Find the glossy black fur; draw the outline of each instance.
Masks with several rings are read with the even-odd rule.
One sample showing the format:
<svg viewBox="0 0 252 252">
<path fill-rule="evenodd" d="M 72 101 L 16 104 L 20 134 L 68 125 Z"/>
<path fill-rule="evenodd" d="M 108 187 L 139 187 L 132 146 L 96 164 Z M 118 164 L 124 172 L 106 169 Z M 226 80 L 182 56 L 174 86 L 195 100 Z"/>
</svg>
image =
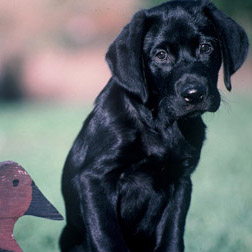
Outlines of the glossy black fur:
<svg viewBox="0 0 252 252">
<path fill-rule="evenodd" d="M 66 206 L 67 224 L 61 236 L 61 251 L 110 252 L 180 252 L 184 250 L 183 238 L 186 216 L 189 207 L 192 188 L 190 176 L 199 161 L 202 146 L 205 136 L 205 126 L 200 115 L 206 111 L 215 112 L 220 106 L 220 97 L 217 87 L 218 72 L 222 61 L 224 66 L 224 76 L 227 89 L 231 89 L 230 77 L 244 62 L 248 49 L 247 36 L 241 27 L 212 4 L 207 1 L 172 1 L 151 9 L 139 11 L 122 31 L 109 48 L 106 58 L 112 73 L 112 77 L 96 100 L 95 107 L 86 120 L 67 158 L 63 174 L 62 189 Z M 164 50 L 167 58 L 163 60 L 159 50 Z"/>
</svg>

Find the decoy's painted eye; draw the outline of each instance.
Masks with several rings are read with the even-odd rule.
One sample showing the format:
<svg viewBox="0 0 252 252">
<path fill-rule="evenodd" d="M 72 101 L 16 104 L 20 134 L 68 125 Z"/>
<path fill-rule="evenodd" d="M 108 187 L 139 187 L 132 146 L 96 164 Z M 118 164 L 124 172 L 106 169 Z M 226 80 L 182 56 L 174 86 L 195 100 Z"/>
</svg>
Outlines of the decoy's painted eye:
<svg viewBox="0 0 252 252">
<path fill-rule="evenodd" d="M 19 180 L 17 179 L 15 179 L 11 182 L 13 183 L 13 187 L 17 187 L 19 184 Z"/>
</svg>

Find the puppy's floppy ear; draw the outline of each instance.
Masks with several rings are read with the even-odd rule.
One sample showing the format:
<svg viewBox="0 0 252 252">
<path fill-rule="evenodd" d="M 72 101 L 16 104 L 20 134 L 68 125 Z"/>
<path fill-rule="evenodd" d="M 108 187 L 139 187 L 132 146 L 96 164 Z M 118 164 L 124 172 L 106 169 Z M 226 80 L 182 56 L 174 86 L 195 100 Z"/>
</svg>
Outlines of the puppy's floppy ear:
<svg viewBox="0 0 252 252">
<path fill-rule="evenodd" d="M 119 85 L 126 89 L 127 91 L 136 95 L 141 98 L 142 102 L 145 103 L 148 95 L 147 88 L 145 81 L 144 70 L 143 58 L 142 54 L 143 40 L 144 35 L 146 26 L 145 23 L 146 18 L 144 9 L 136 13 L 129 24 L 126 26 L 124 28 L 119 35 L 115 40 L 110 46 L 106 55 L 106 59 L 111 70 L 113 77 Z"/>
<path fill-rule="evenodd" d="M 231 92 L 231 75 L 237 71 L 241 66 L 244 62 L 247 56 L 249 44 L 247 35 L 241 26 L 235 22 L 232 18 L 228 17 L 225 13 L 217 9 L 215 5 L 211 3 L 208 3 L 205 9 L 207 16 L 211 19 L 214 24 L 216 28 L 221 45 L 222 56 L 224 69 L 224 82 L 227 89 Z"/>
</svg>

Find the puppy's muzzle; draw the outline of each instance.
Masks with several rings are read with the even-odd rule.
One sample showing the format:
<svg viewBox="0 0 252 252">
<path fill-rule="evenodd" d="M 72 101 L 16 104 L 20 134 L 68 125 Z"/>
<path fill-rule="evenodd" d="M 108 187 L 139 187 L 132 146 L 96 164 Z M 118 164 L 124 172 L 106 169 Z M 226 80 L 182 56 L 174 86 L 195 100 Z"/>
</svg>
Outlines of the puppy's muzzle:
<svg viewBox="0 0 252 252">
<path fill-rule="evenodd" d="M 190 106 L 191 108 L 194 106 L 199 106 L 204 103 L 208 96 L 208 87 L 207 80 L 205 77 L 196 75 L 189 74 L 185 74 L 181 76 L 181 78 L 175 83 L 175 87 L 177 96 L 184 105 L 185 106 Z"/>
</svg>

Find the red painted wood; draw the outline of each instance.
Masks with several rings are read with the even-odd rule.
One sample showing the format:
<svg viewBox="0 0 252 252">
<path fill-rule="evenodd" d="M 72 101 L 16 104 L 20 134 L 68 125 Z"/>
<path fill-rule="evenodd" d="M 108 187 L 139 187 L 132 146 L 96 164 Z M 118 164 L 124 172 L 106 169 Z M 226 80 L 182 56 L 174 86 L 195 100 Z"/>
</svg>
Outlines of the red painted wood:
<svg viewBox="0 0 252 252">
<path fill-rule="evenodd" d="M 31 215 L 57 220 L 63 220 L 62 216 L 58 212 L 39 190 L 26 171 L 18 164 L 14 162 L 10 161 L 0 162 L 0 250 L 6 250 L 14 252 L 23 252 L 15 240 L 13 233 L 15 223 L 21 216 L 26 215 Z"/>
<path fill-rule="evenodd" d="M 28 208 L 31 202 L 32 196 L 32 186 L 31 188 L 32 181 L 30 177 L 26 171 L 22 167 L 15 163 L 11 162 L 5 162 L 1 163 L 0 174 L 0 193 L 1 191 L 0 200 L 0 248 L 16 252 L 20 252 L 22 251 L 16 242 L 14 238 L 13 231 L 14 225 L 18 218 L 24 215 Z M 14 183 L 20 183 L 17 185 Z"/>
</svg>

